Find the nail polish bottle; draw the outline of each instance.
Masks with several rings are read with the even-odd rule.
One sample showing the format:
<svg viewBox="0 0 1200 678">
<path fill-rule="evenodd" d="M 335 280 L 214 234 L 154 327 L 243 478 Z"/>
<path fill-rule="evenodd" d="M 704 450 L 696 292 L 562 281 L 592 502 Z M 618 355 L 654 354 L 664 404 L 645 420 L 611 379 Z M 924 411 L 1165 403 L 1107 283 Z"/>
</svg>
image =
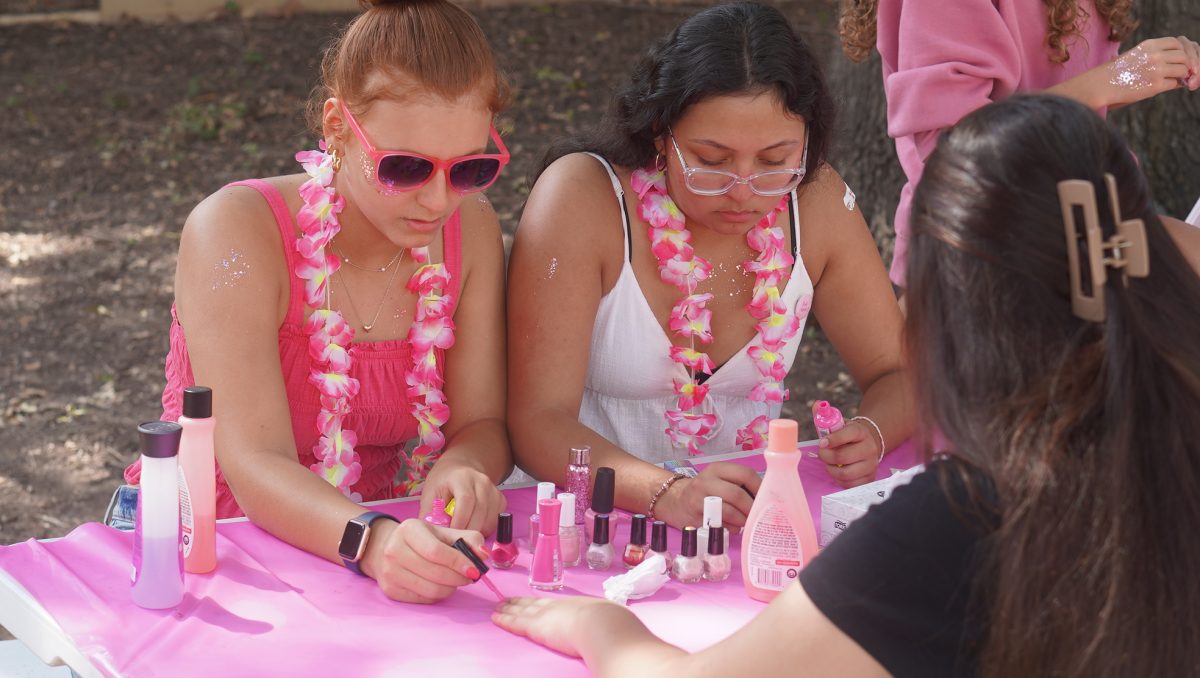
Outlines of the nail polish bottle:
<svg viewBox="0 0 1200 678">
<path fill-rule="evenodd" d="M 615 531 L 612 536 L 615 537 L 616 526 L 620 518 L 613 513 L 615 489 L 615 470 L 609 467 L 600 467 L 596 469 L 594 486 L 591 496 L 591 506 L 585 511 L 584 524 L 588 539 L 591 540 L 595 516 L 605 514 L 610 516 L 610 528 Z"/>
<path fill-rule="evenodd" d="M 706 555 L 709 536 L 709 527 L 723 527 L 722 519 L 723 511 L 723 500 L 717 496 L 709 496 L 704 498 L 703 509 L 703 517 L 701 525 L 697 531 L 698 545 L 698 553 Z M 723 547 L 725 552 L 729 552 L 729 532 L 725 530 Z"/>
<path fill-rule="evenodd" d="M 665 522 L 660 520 L 655 520 L 652 524 L 651 551 L 662 555 L 665 561 L 669 566 L 672 561 L 672 557 L 668 549 L 668 528 Z"/>
<path fill-rule="evenodd" d="M 711 527 L 707 554 L 703 557 L 703 579 L 710 581 L 724 581 L 731 575 L 731 562 L 723 547 L 724 541 L 723 537 L 724 529 L 720 527 Z"/>
<path fill-rule="evenodd" d="M 571 447 L 568 466 L 566 491 L 575 496 L 576 500 L 573 524 L 581 524 L 585 522 L 585 513 L 590 503 L 591 481 L 590 458 L 590 446 Z"/>
<path fill-rule="evenodd" d="M 623 559 L 626 569 L 632 569 L 642 562 L 648 551 L 646 540 L 646 516 L 642 514 L 636 514 L 631 518 L 630 539 L 624 551 Z"/>
<path fill-rule="evenodd" d="M 518 555 L 518 551 L 512 539 L 513 517 L 511 513 L 504 512 L 499 514 L 497 531 L 494 542 L 490 550 L 494 568 L 500 569 L 508 569 L 512 567 Z"/>
<path fill-rule="evenodd" d="M 445 500 L 439 497 L 433 499 L 432 506 L 429 514 L 423 519 L 428 523 L 439 526 L 448 527 L 451 523 L 450 517 L 445 510 Z"/>
<path fill-rule="evenodd" d="M 702 578 L 704 570 L 704 563 L 697 555 L 697 531 L 695 527 L 684 527 L 680 554 L 676 556 L 672 562 L 671 576 L 682 583 L 696 583 Z"/>
<path fill-rule="evenodd" d="M 540 499 L 538 505 L 540 533 L 537 540 L 529 573 L 529 587 L 539 590 L 557 590 L 563 587 L 563 565 L 558 533 L 560 516 L 562 505 L 556 498 Z"/>
<path fill-rule="evenodd" d="M 528 536 L 530 553 L 534 552 L 535 546 L 539 533 L 539 511 L 538 507 L 541 500 L 553 498 L 555 486 L 553 482 L 539 482 L 537 486 L 535 504 L 535 508 L 529 519 L 529 529 Z"/>
<path fill-rule="evenodd" d="M 576 498 L 574 494 L 565 491 L 557 496 L 562 505 L 559 520 L 559 538 L 562 557 L 564 567 L 573 567 L 580 564 L 583 552 L 581 538 L 581 530 L 574 522 Z"/>
<path fill-rule="evenodd" d="M 592 540 L 587 551 L 586 557 L 588 568 L 594 570 L 608 570 L 612 566 L 615 556 L 613 547 L 609 541 L 609 516 L 605 514 L 595 515 Z"/>
</svg>

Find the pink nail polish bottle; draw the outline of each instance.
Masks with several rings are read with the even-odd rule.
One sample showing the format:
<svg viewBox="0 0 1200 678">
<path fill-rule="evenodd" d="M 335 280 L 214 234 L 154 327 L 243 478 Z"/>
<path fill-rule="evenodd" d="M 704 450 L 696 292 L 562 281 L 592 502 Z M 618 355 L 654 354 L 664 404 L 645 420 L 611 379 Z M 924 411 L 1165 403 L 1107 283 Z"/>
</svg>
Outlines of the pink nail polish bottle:
<svg viewBox="0 0 1200 678">
<path fill-rule="evenodd" d="M 555 487 L 554 483 L 550 482 L 539 482 L 537 486 L 534 512 L 530 515 L 528 536 L 530 553 L 534 552 L 535 547 L 539 534 L 539 511 L 538 507 L 541 500 L 546 499 L 553 498 Z"/>
<path fill-rule="evenodd" d="M 704 568 L 703 561 L 697 555 L 698 534 L 696 527 L 684 527 L 680 552 L 672 562 L 671 576 L 682 583 L 696 583 L 702 579 Z"/>
<path fill-rule="evenodd" d="M 589 569 L 602 571 L 610 569 L 615 559 L 615 555 L 613 547 L 609 540 L 609 516 L 605 514 L 595 515 L 592 541 L 587 551 L 586 558 Z"/>
<path fill-rule="evenodd" d="M 450 517 L 445 511 L 445 499 L 438 497 L 433 500 L 431 509 L 429 514 L 424 518 L 426 522 L 435 525 L 447 527 L 452 523 Z"/>
<path fill-rule="evenodd" d="M 659 554 L 663 556 L 664 560 L 669 566 L 672 561 L 672 557 L 669 551 L 668 544 L 668 527 L 664 521 L 656 520 L 652 523 L 651 546 L 651 551 Z"/>
<path fill-rule="evenodd" d="M 824 438 L 833 433 L 843 428 L 845 424 L 843 416 L 839 409 L 831 404 L 827 401 L 822 400 L 817 403 L 813 412 L 813 420 L 816 431 L 819 438 Z"/>
<path fill-rule="evenodd" d="M 562 505 L 557 499 L 547 498 L 538 501 L 539 529 L 540 531 L 535 548 L 529 574 L 529 584 L 532 589 L 549 591 L 561 589 L 563 585 L 563 564 L 558 535 L 560 514 Z"/>
<path fill-rule="evenodd" d="M 513 517 L 511 513 L 505 512 L 499 514 L 498 525 L 494 542 L 490 550 L 494 567 L 500 569 L 508 569 L 512 567 L 518 555 L 518 551 L 512 539 Z"/>
<path fill-rule="evenodd" d="M 624 551 L 623 558 L 626 569 L 632 569 L 643 561 L 648 552 L 646 541 L 646 516 L 642 514 L 636 514 L 632 517 L 630 532 L 630 540 Z"/>
<path fill-rule="evenodd" d="M 731 562 L 728 555 L 724 551 L 724 527 L 710 527 L 710 536 L 708 552 L 703 559 L 703 579 L 710 581 L 724 581 L 731 575 Z"/>
<path fill-rule="evenodd" d="M 591 497 L 591 506 L 585 511 L 584 522 L 586 537 L 589 541 L 593 538 L 592 530 L 594 526 L 595 517 L 602 514 L 609 515 L 611 542 L 615 545 L 617 541 L 617 531 L 621 523 L 630 520 L 629 514 L 614 511 L 615 485 L 615 470 L 609 467 L 598 467 L 596 471 L 596 476 L 593 491 Z"/>
</svg>

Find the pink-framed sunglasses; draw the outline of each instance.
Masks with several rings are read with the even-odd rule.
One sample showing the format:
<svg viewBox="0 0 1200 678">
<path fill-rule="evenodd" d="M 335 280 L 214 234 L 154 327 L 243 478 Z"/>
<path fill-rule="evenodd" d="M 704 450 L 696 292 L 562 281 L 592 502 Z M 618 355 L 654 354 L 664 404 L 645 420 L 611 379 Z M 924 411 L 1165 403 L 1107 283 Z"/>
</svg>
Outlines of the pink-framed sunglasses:
<svg viewBox="0 0 1200 678">
<path fill-rule="evenodd" d="M 494 126 L 490 126 L 490 135 L 500 152 L 496 154 L 476 154 L 444 159 L 408 152 L 379 150 L 367 139 L 361 127 L 345 105 L 339 102 L 342 112 L 372 163 L 364 168 L 368 175 L 373 175 L 380 192 L 386 194 L 396 194 L 416 190 L 428 183 L 438 171 L 444 171 L 451 188 L 461 195 L 485 190 L 497 180 L 503 168 L 510 161 L 510 154 Z"/>
</svg>

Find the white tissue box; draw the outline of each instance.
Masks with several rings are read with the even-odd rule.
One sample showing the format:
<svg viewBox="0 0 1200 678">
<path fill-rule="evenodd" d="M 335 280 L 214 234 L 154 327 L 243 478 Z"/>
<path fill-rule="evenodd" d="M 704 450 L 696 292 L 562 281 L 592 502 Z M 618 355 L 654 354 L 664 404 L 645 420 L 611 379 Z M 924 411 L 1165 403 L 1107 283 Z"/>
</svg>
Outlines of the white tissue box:
<svg viewBox="0 0 1200 678">
<path fill-rule="evenodd" d="M 853 522 L 867 513 L 869 507 L 887 499 L 895 488 L 906 484 L 925 469 L 922 464 L 906 470 L 894 472 L 891 477 L 879 480 L 857 487 L 822 496 L 819 546 L 824 548 Z"/>
</svg>

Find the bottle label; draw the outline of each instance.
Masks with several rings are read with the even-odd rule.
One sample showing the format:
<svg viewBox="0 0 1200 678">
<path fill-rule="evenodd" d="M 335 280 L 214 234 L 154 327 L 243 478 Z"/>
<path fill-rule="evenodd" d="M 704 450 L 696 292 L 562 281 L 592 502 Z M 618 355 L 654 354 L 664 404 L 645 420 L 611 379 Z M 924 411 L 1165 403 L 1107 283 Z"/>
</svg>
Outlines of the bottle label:
<svg viewBox="0 0 1200 678">
<path fill-rule="evenodd" d="M 194 519 L 189 486 L 181 464 L 178 473 L 178 486 L 180 510 L 180 526 L 182 554 L 185 559 L 190 556 L 194 534 Z"/>
<path fill-rule="evenodd" d="M 781 503 L 772 502 L 765 508 L 758 522 L 753 525 L 747 541 L 748 549 L 747 564 L 752 584 L 758 588 L 780 591 L 798 577 L 803 561 L 802 544 Z"/>
</svg>

